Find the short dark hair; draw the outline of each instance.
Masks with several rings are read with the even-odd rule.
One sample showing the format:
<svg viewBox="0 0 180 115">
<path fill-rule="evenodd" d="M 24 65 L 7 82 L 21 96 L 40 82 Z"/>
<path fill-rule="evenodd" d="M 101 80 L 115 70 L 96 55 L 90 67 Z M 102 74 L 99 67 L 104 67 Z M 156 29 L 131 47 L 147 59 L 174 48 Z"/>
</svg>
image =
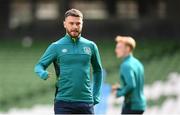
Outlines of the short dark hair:
<svg viewBox="0 0 180 115">
<path fill-rule="evenodd" d="M 65 16 L 64 14 L 65 20 L 68 16 L 81 17 L 83 20 L 83 16 L 82 12 L 76 9 L 71 9 L 67 11 L 66 10 Z"/>
</svg>

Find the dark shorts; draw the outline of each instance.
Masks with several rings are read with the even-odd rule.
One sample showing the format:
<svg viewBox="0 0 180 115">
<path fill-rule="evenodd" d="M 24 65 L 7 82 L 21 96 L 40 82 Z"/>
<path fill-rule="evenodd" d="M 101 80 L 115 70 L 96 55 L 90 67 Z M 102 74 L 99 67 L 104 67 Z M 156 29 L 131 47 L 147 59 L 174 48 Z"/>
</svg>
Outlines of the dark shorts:
<svg viewBox="0 0 180 115">
<path fill-rule="evenodd" d="M 81 102 L 72 102 L 60 101 L 56 101 L 54 105 L 54 110 L 55 114 L 94 114 L 94 105 L 89 103 Z"/>
<path fill-rule="evenodd" d="M 123 108 L 122 111 L 121 115 L 122 113 L 122 115 L 131 114 L 141 115 L 145 112 L 142 110 L 132 110 Z"/>
<path fill-rule="evenodd" d="M 123 108 L 121 114 L 123 115 L 127 114 L 131 114 L 142 115 L 144 112 L 144 110 L 133 110 L 129 108 L 131 108 L 131 104 L 129 103 L 127 103 L 123 105 Z"/>
</svg>

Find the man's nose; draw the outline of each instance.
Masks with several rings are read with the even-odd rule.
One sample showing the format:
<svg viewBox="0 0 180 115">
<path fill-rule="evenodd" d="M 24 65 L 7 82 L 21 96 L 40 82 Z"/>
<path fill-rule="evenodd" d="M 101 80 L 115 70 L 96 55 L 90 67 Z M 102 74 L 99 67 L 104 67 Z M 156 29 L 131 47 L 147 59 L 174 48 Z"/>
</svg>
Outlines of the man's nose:
<svg viewBox="0 0 180 115">
<path fill-rule="evenodd" d="M 77 25 L 75 24 L 73 24 L 73 28 L 77 28 Z"/>
</svg>

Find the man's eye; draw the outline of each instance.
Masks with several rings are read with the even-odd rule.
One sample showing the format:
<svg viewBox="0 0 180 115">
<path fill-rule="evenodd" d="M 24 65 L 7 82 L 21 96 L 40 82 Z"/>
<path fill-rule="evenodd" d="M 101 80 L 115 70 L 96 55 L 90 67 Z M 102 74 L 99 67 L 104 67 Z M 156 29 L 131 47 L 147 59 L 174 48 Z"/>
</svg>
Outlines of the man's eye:
<svg viewBox="0 0 180 115">
<path fill-rule="evenodd" d="M 70 22 L 70 25 L 73 25 L 73 22 Z"/>
<path fill-rule="evenodd" d="M 80 25 L 82 23 L 77 22 L 79 23 L 76 23 L 76 25 Z"/>
</svg>

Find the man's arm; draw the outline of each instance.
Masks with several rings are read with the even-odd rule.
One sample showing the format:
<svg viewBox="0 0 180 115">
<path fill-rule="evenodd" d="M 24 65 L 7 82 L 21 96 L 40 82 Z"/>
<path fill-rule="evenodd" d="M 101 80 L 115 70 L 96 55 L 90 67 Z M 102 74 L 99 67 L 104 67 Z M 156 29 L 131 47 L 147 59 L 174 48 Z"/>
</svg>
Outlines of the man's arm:
<svg viewBox="0 0 180 115">
<path fill-rule="evenodd" d="M 91 62 L 93 69 L 93 93 L 94 105 L 99 103 L 100 99 L 100 90 L 102 82 L 102 68 L 101 61 L 98 49 L 95 43 L 93 46 L 93 50 L 92 54 L 93 53 L 92 55 Z"/>
<path fill-rule="evenodd" d="M 136 85 L 134 73 L 132 69 L 128 65 L 124 65 L 121 69 L 121 72 L 122 76 L 124 79 L 126 85 L 121 88 L 118 89 L 117 92 L 116 96 L 118 97 L 126 95 L 128 93 L 136 87 Z"/>
<path fill-rule="evenodd" d="M 48 71 L 46 71 L 46 69 L 53 61 L 56 57 L 55 45 L 53 44 L 51 44 L 47 49 L 38 62 L 35 66 L 34 70 L 37 75 L 42 79 L 46 80 L 47 79 L 49 75 Z"/>
</svg>

